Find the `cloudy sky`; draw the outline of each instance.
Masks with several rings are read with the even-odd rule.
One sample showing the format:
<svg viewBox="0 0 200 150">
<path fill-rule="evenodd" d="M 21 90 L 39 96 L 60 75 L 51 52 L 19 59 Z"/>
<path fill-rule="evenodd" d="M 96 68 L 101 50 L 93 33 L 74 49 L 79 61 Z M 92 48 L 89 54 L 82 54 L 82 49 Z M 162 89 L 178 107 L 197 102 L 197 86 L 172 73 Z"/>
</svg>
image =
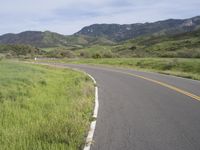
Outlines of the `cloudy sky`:
<svg viewBox="0 0 200 150">
<path fill-rule="evenodd" d="M 150 22 L 172 18 L 187 18 L 200 15 L 200 0 L 135 0 L 1 0 L 0 11 L 0 34 L 9 33 L 16 33 L 21 32 L 27 30 L 37 30 L 43 31 L 48 30 L 64 34 L 71 34 L 78 31 L 83 27 L 91 24 L 98 23 L 119 23 L 121 24 Z"/>
</svg>

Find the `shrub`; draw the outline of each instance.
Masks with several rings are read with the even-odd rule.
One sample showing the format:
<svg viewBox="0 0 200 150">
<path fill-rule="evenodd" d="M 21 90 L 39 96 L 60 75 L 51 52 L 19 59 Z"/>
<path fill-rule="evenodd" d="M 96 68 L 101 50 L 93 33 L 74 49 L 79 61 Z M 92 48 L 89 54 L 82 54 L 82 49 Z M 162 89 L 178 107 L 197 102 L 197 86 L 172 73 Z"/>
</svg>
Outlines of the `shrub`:
<svg viewBox="0 0 200 150">
<path fill-rule="evenodd" d="M 56 49 L 52 51 L 50 51 L 47 53 L 47 57 L 63 58 L 65 57 L 70 58 L 74 58 L 75 56 L 75 55 L 72 51 L 68 50 L 64 50 Z"/>
<path fill-rule="evenodd" d="M 64 50 L 66 51 L 61 51 L 60 55 L 63 57 L 72 58 L 76 57 L 75 56 L 73 52 L 69 50 Z"/>
<path fill-rule="evenodd" d="M 15 44 L 11 45 L 0 45 L 0 52 L 8 55 L 6 57 L 10 58 L 15 57 L 26 56 L 28 55 L 34 57 L 34 55 L 37 55 L 42 53 L 40 49 L 33 47 L 29 45 Z"/>
<path fill-rule="evenodd" d="M 136 50 L 138 48 L 135 46 L 133 46 L 128 49 L 132 50 Z"/>
<path fill-rule="evenodd" d="M 0 61 L 2 61 L 4 57 L 2 56 L 0 56 Z"/>
<path fill-rule="evenodd" d="M 11 53 L 7 53 L 5 57 L 8 59 L 12 58 L 12 54 Z"/>
<path fill-rule="evenodd" d="M 98 53 L 96 53 L 92 55 L 92 58 L 96 59 L 101 58 L 103 57 Z"/>
<path fill-rule="evenodd" d="M 174 58 L 176 59 L 171 60 L 173 61 L 167 62 L 167 63 L 163 65 L 162 70 L 170 70 L 178 65 L 178 59 Z"/>
<path fill-rule="evenodd" d="M 108 51 L 109 52 L 104 52 L 102 57 L 105 58 L 112 58 L 114 56 L 112 52 Z"/>
<path fill-rule="evenodd" d="M 90 53 L 86 51 L 82 51 L 81 53 L 80 51 L 80 57 L 86 58 L 90 58 L 91 56 L 91 54 Z"/>
</svg>

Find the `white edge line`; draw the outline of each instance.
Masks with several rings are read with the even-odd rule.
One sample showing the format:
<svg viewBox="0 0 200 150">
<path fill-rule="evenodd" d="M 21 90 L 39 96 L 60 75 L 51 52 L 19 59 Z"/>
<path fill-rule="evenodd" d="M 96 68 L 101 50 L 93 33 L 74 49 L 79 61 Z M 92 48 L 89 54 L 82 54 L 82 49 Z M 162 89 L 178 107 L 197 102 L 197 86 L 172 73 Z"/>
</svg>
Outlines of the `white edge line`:
<svg viewBox="0 0 200 150">
<path fill-rule="evenodd" d="M 91 146 L 94 142 L 93 139 L 96 126 L 96 122 L 98 114 L 99 105 L 98 94 L 98 90 L 97 83 L 93 76 L 92 76 L 84 71 L 77 69 L 69 67 L 70 68 L 76 71 L 82 72 L 89 76 L 92 79 L 95 86 L 95 104 L 92 118 L 93 120 L 90 125 L 90 127 L 86 140 L 85 145 L 83 149 L 84 150 L 90 150 Z"/>
<path fill-rule="evenodd" d="M 98 90 L 97 83 L 93 76 L 82 70 L 77 69 L 72 67 L 67 66 L 63 66 L 61 67 L 68 68 L 69 68 L 76 71 L 81 72 L 85 74 L 91 78 L 95 86 L 95 104 L 92 118 L 93 120 L 90 125 L 90 127 L 86 140 L 85 145 L 83 149 L 84 150 L 90 150 L 91 146 L 94 142 L 93 139 L 96 126 L 96 122 L 98 114 L 99 105 L 98 94 Z M 33 64 L 48 65 L 57 67 L 56 66 L 57 64 L 40 63 L 34 63 L 33 61 Z M 29 63 L 31 62 L 26 62 Z"/>
</svg>

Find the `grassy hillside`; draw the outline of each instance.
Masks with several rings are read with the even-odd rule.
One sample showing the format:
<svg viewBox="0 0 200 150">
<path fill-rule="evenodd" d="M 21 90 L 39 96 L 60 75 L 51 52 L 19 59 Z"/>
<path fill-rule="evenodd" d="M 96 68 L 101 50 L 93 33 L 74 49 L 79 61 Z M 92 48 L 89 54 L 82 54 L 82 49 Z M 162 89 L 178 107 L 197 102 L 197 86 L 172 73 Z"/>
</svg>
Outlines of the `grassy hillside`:
<svg viewBox="0 0 200 150">
<path fill-rule="evenodd" d="M 195 31 L 171 36 L 161 35 L 156 35 L 140 37 L 139 38 L 130 40 L 125 42 L 116 44 L 107 42 L 107 45 L 103 38 L 102 41 L 99 39 L 90 38 L 85 36 L 74 36 L 68 37 L 68 41 L 73 45 L 69 46 L 61 46 L 46 48 L 38 49 L 30 46 L 20 45 L 15 46 L 7 45 L 9 46 L 3 45 L 0 46 L 0 53 L 8 54 L 10 55 L 19 57 L 21 55 L 30 56 L 34 56 L 41 55 L 41 57 L 52 57 L 61 58 L 65 57 L 72 58 L 76 57 L 89 58 L 101 58 L 124 57 L 166 57 L 173 58 L 171 57 L 186 58 L 200 58 L 200 29 Z M 82 44 L 84 45 L 76 45 L 76 43 Z M 105 44 L 102 44 L 104 40 Z"/>
<path fill-rule="evenodd" d="M 36 48 L 29 46 L 25 47 L 25 45 L 9 45 L 5 49 L 6 45 L 0 45 L 0 54 L 8 54 L 15 57 L 26 56 L 31 57 L 39 55 L 42 57 L 52 57 L 61 58 L 65 57 L 72 58 L 76 57 L 87 58 L 101 58 L 124 57 L 151 57 L 188 58 L 200 58 L 200 29 L 194 31 L 173 35 L 167 34 L 155 34 L 147 36 L 138 37 L 138 38 L 119 43 L 115 43 L 107 39 L 103 36 L 97 37 L 91 37 L 83 35 L 79 35 L 65 36 L 54 33 L 49 32 L 45 32 L 41 42 L 44 44 L 42 48 Z M 23 47 L 28 48 L 25 51 Z M 24 32 L 22 35 L 26 37 Z M 31 32 L 27 35 L 32 34 Z M 20 50 L 23 49 L 23 52 Z M 49 45 L 49 47 L 45 46 Z"/>
<path fill-rule="evenodd" d="M 0 36 L 0 44 L 25 44 L 37 47 L 44 47 L 48 46 L 49 47 L 58 45 L 62 43 L 63 43 L 63 36 L 59 34 L 51 32 L 45 31 L 47 32 L 33 31 L 27 31 L 17 34 L 7 34 Z"/>
<path fill-rule="evenodd" d="M 93 37 L 81 35 L 72 35 L 68 36 L 60 34 L 53 32 L 47 31 L 43 32 L 37 31 L 27 31 L 17 34 L 7 34 L 0 36 L 0 44 L 24 44 L 33 46 L 39 48 L 65 47 L 78 48 L 86 45 L 90 45 L 98 43 L 98 44 L 107 45 L 111 45 L 115 42 L 113 42 L 103 37 Z"/>
<path fill-rule="evenodd" d="M 56 33 L 48 31 L 43 32 L 37 31 L 27 31 L 17 34 L 7 34 L 0 36 L 0 44 L 23 44 L 30 45 L 36 47 L 42 48 L 47 47 L 63 46 L 67 46 L 68 45 L 67 41 L 67 37 L 63 35 Z"/>
<path fill-rule="evenodd" d="M 98 45 L 93 45 L 88 47 L 84 47 L 84 48 L 76 50 L 75 53 L 77 57 L 88 58 L 108 58 L 115 57 L 115 55 L 112 51 L 112 47 L 108 45 L 102 45 L 96 44 Z"/>
<path fill-rule="evenodd" d="M 112 53 L 117 54 L 121 57 L 172 57 L 193 58 L 199 58 L 200 56 L 200 30 L 197 30 L 197 31 L 174 35 L 173 36 L 159 35 L 141 37 L 136 39 L 130 40 L 126 42 L 111 47 Z"/>
<path fill-rule="evenodd" d="M 200 80 L 200 59 L 195 59 L 175 58 L 109 58 L 105 59 L 106 58 L 102 59 L 69 59 L 55 60 L 58 62 L 72 63 L 85 64 L 89 64 L 106 65 L 118 67 L 122 67 L 136 69 L 148 71 L 158 72 L 160 73 L 178 76 L 197 80 Z"/>
<path fill-rule="evenodd" d="M 61 69 L 41 66 L 37 66 L 28 64 L 16 63 L 5 61 L 1 61 L 0 64 L 0 128 L 0 150 L 12 150 L 33 149 L 42 150 L 46 149 L 50 150 L 79 149 L 84 142 L 85 135 L 89 126 L 93 103 L 93 84 L 89 77 L 77 72 L 66 69 Z"/>
<path fill-rule="evenodd" d="M 91 58 L 102 58 L 123 57 L 165 57 L 174 58 L 200 58 L 200 30 L 196 30 L 196 31 L 179 34 L 173 35 L 157 35 L 145 36 L 130 40 L 120 43 L 113 45 L 107 45 L 95 44 L 87 46 L 85 46 L 81 48 L 73 49 L 73 51 L 76 57 Z"/>
<path fill-rule="evenodd" d="M 68 43 L 70 43 L 69 45 L 76 47 L 85 46 L 93 45 L 97 44 L 106 45 L 111 45 L 116 44 L 113 41 L 109 40 L 104 37 L 92 37 L 84 35 L 71 35 L 73 36 L 68 36 L 67 39 Z"/>
</svg>

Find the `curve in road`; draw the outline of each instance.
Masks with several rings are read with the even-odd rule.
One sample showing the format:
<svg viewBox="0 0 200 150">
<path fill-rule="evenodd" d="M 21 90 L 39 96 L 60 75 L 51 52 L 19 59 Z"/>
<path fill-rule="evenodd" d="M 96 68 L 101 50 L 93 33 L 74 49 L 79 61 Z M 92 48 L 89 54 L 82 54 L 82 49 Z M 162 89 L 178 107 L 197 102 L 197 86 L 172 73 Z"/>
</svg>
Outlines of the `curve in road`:
<svg viewBox="0 0 200 150">
<path fill-rule="evenodd" d="M 58 64 L 65 66 L 80 69 L 90 74 L 96 79 L 99 89 L 99 100 L 100 106 L 94 138 L 95 144 L 90 148 L 93 150 L 200 150 L 200 104 L 199 100 L 200 90 L 200 82 L 186 79 L 152 73 L 142 72 L 125 69 L 108 68 L 84 65 L 70 65 Z"/>
</svg>

